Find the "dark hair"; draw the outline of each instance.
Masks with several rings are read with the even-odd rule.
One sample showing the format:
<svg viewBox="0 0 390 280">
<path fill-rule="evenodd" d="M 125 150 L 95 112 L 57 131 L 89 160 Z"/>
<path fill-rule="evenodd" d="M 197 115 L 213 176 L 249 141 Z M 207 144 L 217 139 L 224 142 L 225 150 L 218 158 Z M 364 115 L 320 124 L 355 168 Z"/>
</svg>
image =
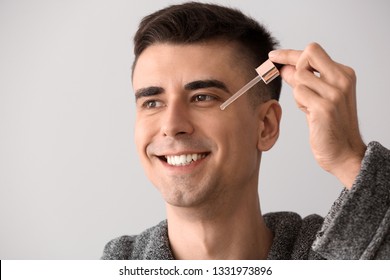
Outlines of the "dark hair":
<svg viewBox="0 0 390 280">
<path fill-rule="evenodd" d="M 237 42 L 240 46 L 240 50 L 243 50 L 250 67 L 256 68 L 261 63 L 268 59 L 268 53 L 277 46 L 277 42 L 263 26 L 253 19 L 243 14 L 241 11 L 213 4 L 209 4 L 193 2 L 189 2 L 183 4 L 173 5 L 155 12 L 143 18 L 135 35 L 134 40 L 134 50 L 135 58 L 133 66 L 133 70 L 141 53 L 148 47 L 156 43 L 188 44 L 202 42 L 219 39 Z M 268 98 L 279 99 L 281 87 L 281 80 L 279 76 L 266 87 L 265 92 L 268 92 Z"/>
</svg>

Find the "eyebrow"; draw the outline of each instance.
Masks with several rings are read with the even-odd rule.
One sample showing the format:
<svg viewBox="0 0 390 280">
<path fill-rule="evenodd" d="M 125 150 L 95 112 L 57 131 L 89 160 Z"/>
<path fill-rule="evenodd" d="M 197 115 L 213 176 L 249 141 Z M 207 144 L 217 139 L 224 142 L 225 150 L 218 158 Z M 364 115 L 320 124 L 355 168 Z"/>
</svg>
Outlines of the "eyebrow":
<svg viewBox="0 0 390 280">
<path fill-rule="evenodd" d="M 150 86 L 152 87 L 142 88 L 137 90 L 135 94 L 135 99 L 138 100 L 139 98 L 152 96 L 156 95 L 161 94 L 165 91 L 164 90 L 162 87 Z"/>
<path fill-rule="evenodd" d="M 223 81 L 216 80 L 210 79 L 212 80 L 199 80 L 191 82 L 185 85 L 185 90 L 194 90 L 208 88 L 217 88 L 222 90 L 228 93 L 230 93 L 225 83 L 221 82 Z"/>
<path fill-rule="evenodd" d="M 184 87 L 185 90 L 195 90 L 209 88 L 217 88 L 222 90 L 228 93 L 230 93 L 229 89 L 227 88 L 226 84 L 221 81 L 212 79 L 208 80 L 198 80 L 187 83 Z M 142 88 L 137 90 L 135 93 L 135 99 L 137 100 L 143 97 L 148 97 L 158 95 L 164 93 L 164 88 L 155 86 L 151 86 L 151 87 Z"/>
</svg>

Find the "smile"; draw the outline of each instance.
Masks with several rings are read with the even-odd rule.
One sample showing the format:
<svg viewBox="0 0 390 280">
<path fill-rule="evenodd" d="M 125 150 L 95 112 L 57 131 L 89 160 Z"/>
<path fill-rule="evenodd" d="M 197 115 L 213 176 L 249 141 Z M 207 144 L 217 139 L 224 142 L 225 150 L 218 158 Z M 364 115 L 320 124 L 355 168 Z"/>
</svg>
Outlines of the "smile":
<svg viewBox="0 0 390 280">
<path fill-rule="evenodd" d="M 176 166 L 183 166 L 188 165 L 201 159 L 205 158 L 208 154 L 206 153 L 202 153 L 200 154 L 185 154 L 179 155 L 165 156 L 166 161 L 169 165 Z"/>
</svg>

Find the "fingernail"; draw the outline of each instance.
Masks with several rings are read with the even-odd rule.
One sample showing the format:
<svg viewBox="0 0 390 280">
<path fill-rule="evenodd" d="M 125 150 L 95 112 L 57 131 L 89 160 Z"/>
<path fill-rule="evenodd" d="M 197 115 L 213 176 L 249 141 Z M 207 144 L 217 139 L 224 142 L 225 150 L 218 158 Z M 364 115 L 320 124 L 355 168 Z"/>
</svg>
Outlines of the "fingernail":
<svg viewBox="0 0 390 280">
<path fill-rule="evenodd" d="M 268 58 L 273 58 L 277 56 L 278 53 L 277 50 L 272 50 L 274 51 L 269 52 L 268 56 L 270 57 Z"/>
</svg>

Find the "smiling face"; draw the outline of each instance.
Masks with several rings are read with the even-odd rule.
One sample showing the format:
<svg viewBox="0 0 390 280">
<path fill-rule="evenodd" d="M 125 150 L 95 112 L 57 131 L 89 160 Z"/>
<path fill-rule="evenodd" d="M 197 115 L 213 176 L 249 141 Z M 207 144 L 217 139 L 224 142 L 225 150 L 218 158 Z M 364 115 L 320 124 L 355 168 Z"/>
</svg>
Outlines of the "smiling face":
<svg viewBox="0 0 390 280">
<path fill-rule="evenodd" d="M 258 148 L 260 122 L 257 109 L 250 104 L 248 96 L 244 95 L 222 112 L 218 107 L 247 82 L 249 77 L 239 73 L 247 73 L 247 69 L 237 61 L 234 44 L 223 42 L 209 42 L 205 43 L 183 45 L 169 44 L 155 44 L 149 47 L 140 55 L 134 69 L 133 84 L 136 97 L 136 127 L 135 134 L 137 149 L 147 176 L 162 194 L 167 203 L 177 206 L 189 207 L 237 196 L 249 189 L 257 188 L 257 183 L 261 153 Z"/>
</svg>

